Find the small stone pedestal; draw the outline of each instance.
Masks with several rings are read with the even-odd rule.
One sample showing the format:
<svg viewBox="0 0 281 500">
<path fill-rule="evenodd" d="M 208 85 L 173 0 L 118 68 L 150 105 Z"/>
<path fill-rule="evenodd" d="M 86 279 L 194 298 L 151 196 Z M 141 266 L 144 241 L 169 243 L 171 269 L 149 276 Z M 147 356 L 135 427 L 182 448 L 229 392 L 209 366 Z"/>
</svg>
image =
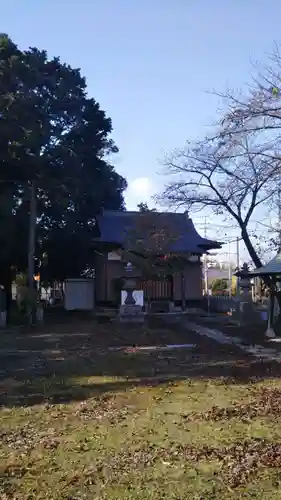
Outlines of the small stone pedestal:
<svg viewBox="0 0 281 500">
<path fill-rule="evenodd" d="M 269 339 L 273 339 L 277 337 L 273 328 L 274 318 L 274 314 L 275 298 L 274 294 L 272 290 L 270 290 L 268 307 L 267 318 L 267 329 L 265 333 L 265 336 Z"/>
<path fill-rule="evenodd" d="M 142 311 L 142 307 L 138 305 L 122 305 L 120 308 L 119 314 L 119 318 L 121 322 L 122 322 L 131 323 L 129 322 L 138 323 L 143 323 L 144 321 L 144 312 Z"/>
</svg>

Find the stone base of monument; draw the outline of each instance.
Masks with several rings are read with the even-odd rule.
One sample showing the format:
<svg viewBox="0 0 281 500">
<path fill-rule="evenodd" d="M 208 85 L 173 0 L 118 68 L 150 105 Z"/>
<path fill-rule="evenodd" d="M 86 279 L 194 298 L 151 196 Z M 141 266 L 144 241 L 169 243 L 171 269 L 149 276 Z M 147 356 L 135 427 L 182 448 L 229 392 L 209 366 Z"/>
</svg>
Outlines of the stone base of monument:
<svg viewBox="0 0 281 500">
<path fill-rule="evenodd" d="M 145 314 L 142 309 L 142 306 L 138 305 L 121 305 L 119 312 L 119 319 L 121 322 L 138 323 L 143 323 L 145 318 Z"/>
<path fill-rule="evenodd" d="M 274 328 L 268 327 L 265 333 L 265 337 L 269 339 L 275 339 L 276 337 L 276 335 L 273 329 Z"/>
<path fill-rule="evenodd" d="M 245 301 L 239 301 L 238 303 L 237 301 L 236 309 L 232 311 L 232 318 L 242 324 L 258 324 L 262 323 L 262 319 L 260 313 L 257 309 L 253 304 L 253 303 Z"/>
</svg>

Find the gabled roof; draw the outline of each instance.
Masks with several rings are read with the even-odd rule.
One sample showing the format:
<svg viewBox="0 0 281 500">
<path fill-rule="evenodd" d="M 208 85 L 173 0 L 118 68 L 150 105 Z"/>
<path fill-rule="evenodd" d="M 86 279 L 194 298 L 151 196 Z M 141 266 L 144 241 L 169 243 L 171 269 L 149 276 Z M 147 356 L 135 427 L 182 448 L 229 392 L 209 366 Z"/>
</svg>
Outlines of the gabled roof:
<svg viewBox="0 0 281 500">
<path fill-rule="evenodd" d="M 280 252 L 267 264 L 266 265 L 256 269 L 253 271 L 249 272 L 249 275 L 254 276 L 258 276 L 281 275 L 281 252 Z"/>
<path fill-rule="evenodd" d="M 173 240 L 169 246 L 169 252 L 188 252 L 196 254 L 202 254 L 211 249 L 221 248 L 222 243 L 202 238 L 197 232 L 192 221 L 187 214 L 179 213 L 158 212 L 154 214 L 159 222 L 159 215 L 161 218 L 161 225 L 163 219 L 163 226 L 171 228 L 177 236 Z M 129 231 L 135 228 L 137 218 L 144 217 L 147 212 L 116 211 L 104 210 L 102 214 L 96 217 L 100 233 L 100 237 L 95 240 L 105 243 L 117 244 L 121 246 L 126 246 L 127 236 Z M 153 212 L 148 212 L 153 217 Z"/>
</svg>

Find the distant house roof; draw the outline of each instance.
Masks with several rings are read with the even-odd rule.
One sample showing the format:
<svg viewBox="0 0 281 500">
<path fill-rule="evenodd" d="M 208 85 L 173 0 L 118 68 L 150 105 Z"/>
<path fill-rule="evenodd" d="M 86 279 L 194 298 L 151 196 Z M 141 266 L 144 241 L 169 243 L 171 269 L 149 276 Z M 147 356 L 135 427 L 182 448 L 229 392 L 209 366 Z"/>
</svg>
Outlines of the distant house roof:
<svg viewBox="0 0 281 500">
<path fill-rule="evenodd" d="M 160 213 L 154 213 L 158 221 L 160 216 L 164 227 L 170 227 L 177 235 L 169 245 L 169 252 L 188 252 L 196 254 L 202 254 L 211 249 L 216 249 L 221 248 L 222 243 L 201 237 L 197 232 L 192 221 L 187 214 L 181 213 L 171 213 L 164 212 Z M 146 212 L 116 211 L 105 210 L 102 214 L 96 217 L 100 236 L 95 240 L 104 243 L 117 244 L 126 247 L 128 231 L 135 229 L 137 219 L 145 216 Z M 148 212 L 151 216 L 154 212 Z"/>
</svg>

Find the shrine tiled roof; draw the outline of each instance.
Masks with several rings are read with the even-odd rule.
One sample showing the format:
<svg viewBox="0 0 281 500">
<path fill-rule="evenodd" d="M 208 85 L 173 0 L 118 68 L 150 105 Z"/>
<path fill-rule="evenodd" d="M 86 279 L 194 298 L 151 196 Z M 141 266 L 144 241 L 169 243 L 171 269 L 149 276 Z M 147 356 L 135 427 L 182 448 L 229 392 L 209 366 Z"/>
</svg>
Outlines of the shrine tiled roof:
<svg viewBox="0 0 281 500">
<path fill-rule="evenodd" d="M 168 252 L 187 252 L 197 254 L 202 254 L 207 252 L 208 250 L 221 248 L 222 243 L 201 237 L 196 230 L 192 221 L 185 213 L 156 212 L 155 219 L 166 227 L 170 228 L 176 235 L 169 244 Z M 103 243 L 110 243 L 126 247 L 128 234 L 129 230 L 134 230 L 139 221 L 143 220 L 147 213 L 153 222 L 153 212 L 145 212 L 115 211 L 105 210 L 102 214 L 96 217 L 98 228 L 100 234 L 96 241 Z"/>
<path fill-rule="evenodd" d="M 265 265 L 250 272 L 249 274 L 253 276 L 260 276 L 281 275 L 281 252 L 280 252 L 268 263 Z"/>
</svg>

